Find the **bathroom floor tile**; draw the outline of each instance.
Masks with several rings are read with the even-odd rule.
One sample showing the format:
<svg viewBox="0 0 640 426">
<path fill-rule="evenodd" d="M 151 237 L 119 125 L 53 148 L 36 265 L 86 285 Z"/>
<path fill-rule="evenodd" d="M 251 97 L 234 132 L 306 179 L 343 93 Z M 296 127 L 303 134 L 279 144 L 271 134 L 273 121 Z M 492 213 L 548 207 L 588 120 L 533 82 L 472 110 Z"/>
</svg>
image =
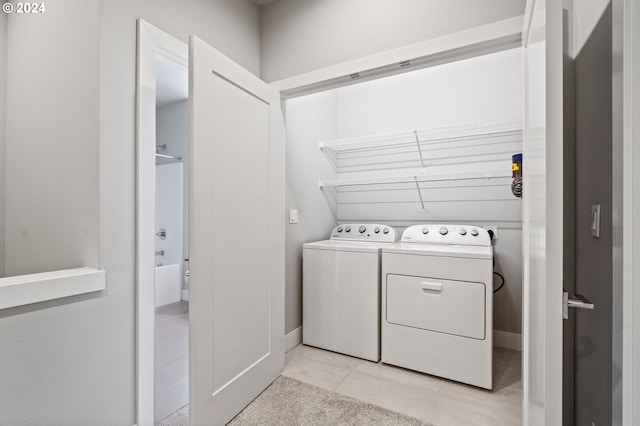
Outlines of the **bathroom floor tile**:
<svg viewBox="0 0 640 426">
<path fill-rule="evenodd" d="M 157 422 L 189 403 L 189 382 L 188 377 L 182 377 L 164 386 L 160 391 L 156 391 L 155 404 L 155 418 Z"/>
<path fill-rule="evenodd" d="M 188 366 L 188 357 L 182 357 L 166 363 L 156 363 L 155 370 L 155 387 L 161 388 L 168 383 L 182 377 L 188 377 L 189 373 Z"/>
<path fill-rule="evenodd" d="M 155 417 L 158 421 L 176 411 L 188 403 L 189 374 L 188 359 L 189 355 L 188 344 L 188 302 L 180 302 L 156 309 L 155 328 Z"/>
</svg>

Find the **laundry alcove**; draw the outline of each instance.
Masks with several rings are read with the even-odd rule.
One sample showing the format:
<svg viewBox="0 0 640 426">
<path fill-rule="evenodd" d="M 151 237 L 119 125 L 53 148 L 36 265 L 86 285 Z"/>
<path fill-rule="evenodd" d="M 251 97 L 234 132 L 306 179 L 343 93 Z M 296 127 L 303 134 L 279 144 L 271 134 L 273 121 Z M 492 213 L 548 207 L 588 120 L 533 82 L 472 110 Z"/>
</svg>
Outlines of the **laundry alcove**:
<svg viewBox="0 0 640 426">
<path fill-rule="evenodd" d="M 522 48 L 515 48 L 350 85 L 286 100 L 288 208 L 299 210 L 300 224 L 288 226 L 288 241 L 291 245 L 325 239 L 335 224 L 364 222 L 390 224 L 400 232 L 407 226 L 426 223 L 473 224 L 493 230 L 495 235 L 496 270 L 505 276 L 507 284 L 495 297 L 494 322 L 497 344 L 519 350 L 522 330 L 522 201 L 511 193 L 511 155 L 522 152 Z M 294 282 L 287 282 L 288 287 L 301 284 L 301 276 L 292 274 Z"/>
</svg>

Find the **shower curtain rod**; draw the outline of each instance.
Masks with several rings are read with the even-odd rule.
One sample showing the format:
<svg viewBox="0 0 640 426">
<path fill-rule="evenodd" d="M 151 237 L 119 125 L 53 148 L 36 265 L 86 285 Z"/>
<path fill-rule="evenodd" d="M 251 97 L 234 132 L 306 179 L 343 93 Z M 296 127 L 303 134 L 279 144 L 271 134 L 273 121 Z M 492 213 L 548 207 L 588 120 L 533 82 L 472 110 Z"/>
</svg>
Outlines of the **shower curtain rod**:
<svg viewBox="0 0 640 426">
<path fill-rule="evenodd" d="M 156 153 L 156 157 L 159 157 L 168 159 L 172 159 L 181 161 L 182 159 L 182 157 L 176 157 L 169 155 L 162 154 Z"/>
</svg>

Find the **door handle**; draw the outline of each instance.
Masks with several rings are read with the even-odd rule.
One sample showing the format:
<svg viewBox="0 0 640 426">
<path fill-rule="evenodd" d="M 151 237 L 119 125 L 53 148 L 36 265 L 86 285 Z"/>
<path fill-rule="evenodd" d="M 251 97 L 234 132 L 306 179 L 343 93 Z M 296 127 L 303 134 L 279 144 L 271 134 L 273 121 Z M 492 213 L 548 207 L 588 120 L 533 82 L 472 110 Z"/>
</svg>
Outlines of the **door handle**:
<svg viewBox="0 0 640 426">
<path fill-rule="evenodd" d="M 563 319 L 568 319 L 568 308 L 582 309 L 586 309 L 591 310 L 595 309 L 595 305 L 588 299 L 585 296 L 578 294 L 575 295 L 575 299 L 570 299 L 567 291 L 563 291 Z"/>
<path fill-rule="evenodd" d="M 442 284 L 438 283 L 426 282 L 421 282 L 421 287 L 423 291 L 442 291 L 443 287 Z"/>
</svg>

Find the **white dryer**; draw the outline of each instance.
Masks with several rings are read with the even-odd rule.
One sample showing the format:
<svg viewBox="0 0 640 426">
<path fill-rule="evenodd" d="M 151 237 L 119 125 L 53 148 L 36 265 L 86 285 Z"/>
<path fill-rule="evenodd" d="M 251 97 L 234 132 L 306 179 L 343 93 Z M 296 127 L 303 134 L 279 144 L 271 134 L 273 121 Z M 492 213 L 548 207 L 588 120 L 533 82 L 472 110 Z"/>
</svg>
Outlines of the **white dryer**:
<svg viewBox="0 0 640 426">
<path fill-rule="evenodd" d="M 463 225 L 415 225 L 405 230 L 399 243 L 382 249 L 382 362 L 489 389 L 492 389 L 492 348 L 493 250 L 488 232 L 480 227 Z"/>
<path fill-rule="evenodd" d="M 380 292 L 381 248 L 392 245 L 397 240 L 395 231 L 392 227 L 378 224 L 345 224 L 334 227 L 329 240 L 307 243 L 303 247 L 303 343 L 309 345 L 377 362 L 380 358 Z"/>
</svg>

